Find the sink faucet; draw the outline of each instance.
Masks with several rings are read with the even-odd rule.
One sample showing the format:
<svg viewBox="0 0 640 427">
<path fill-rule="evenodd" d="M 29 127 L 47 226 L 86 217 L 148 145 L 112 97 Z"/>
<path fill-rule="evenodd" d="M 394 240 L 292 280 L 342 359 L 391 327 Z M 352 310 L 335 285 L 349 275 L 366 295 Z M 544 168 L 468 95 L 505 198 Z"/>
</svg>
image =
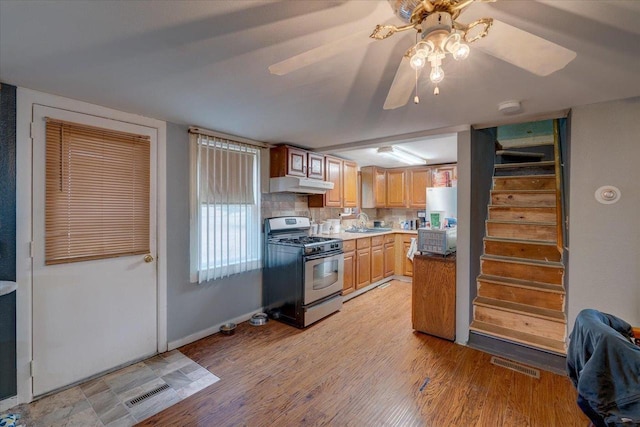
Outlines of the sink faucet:
<svg viewBox="0 0 640 427">
<path fill-rule="evenodd" d="M 367 214 L 363 212 L 360 212 L 358 215 L 357 220 L 359 227 L 365 229 L 363 228 L 367 228 L 367 224 L 369 220 L 369 218 Z"/>
</svg>

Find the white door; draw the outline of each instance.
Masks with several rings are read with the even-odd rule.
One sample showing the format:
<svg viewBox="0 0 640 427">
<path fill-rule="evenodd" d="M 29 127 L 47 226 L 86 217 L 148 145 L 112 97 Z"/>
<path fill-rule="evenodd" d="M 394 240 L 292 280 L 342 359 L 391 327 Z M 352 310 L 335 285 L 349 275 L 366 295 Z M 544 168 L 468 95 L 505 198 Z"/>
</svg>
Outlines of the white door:
<svg viewBox="0 0 640 427">
<path fill-rule="evenodd" d="M 157 353 L 157 293 L 156 252 L 156 200 L 155 196 L 157 137 L 155 129 L 59 109 L 41 106 L 33 106 L 33 237 L 34 241 L 33 264 L 33 395 L 37 396 L 73 383 L 118 366 Z M 143 255 L 136 255 L 45 266 L 45 159 L 46 149 L 45 132 L 46 128 L 45 117 L 99 127 L 150 136 L 151 140 L 150 237 L 150 254 L 153 260 Z"/>
</svg>

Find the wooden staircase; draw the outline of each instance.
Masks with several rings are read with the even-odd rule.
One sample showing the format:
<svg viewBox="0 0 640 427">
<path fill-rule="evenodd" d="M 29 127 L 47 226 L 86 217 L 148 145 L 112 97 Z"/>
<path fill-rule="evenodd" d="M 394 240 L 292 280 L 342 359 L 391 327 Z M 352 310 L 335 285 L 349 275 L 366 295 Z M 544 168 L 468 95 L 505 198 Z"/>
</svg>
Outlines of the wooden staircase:
<svg viewBox="0 0 640 427">
<path fill-rule="evenodd" d="M 498 146 L 484 241 L 484 251 L 481 257 L 481 273 L 477 278 L 477 296 L 473 302 L 473 320 L 470 326 L 471 331 L 491 337 L 562 355 L 566 354 L 567 321 L 565 311 L 565 299 L 562 226 L 561 215 L 561 178 L 558 148 L 558 124 L 554 122 L 554 137 L 550 140 L 520 147 L 511 145 L 507 151 Z"/>
</svg>

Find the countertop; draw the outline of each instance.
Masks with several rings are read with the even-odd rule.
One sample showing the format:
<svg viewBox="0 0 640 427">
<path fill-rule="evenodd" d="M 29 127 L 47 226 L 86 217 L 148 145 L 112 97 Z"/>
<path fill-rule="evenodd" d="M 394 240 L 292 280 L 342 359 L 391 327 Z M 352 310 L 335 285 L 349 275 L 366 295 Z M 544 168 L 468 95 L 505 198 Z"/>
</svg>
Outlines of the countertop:
<svg viewBox="0 0 640 427">
<path fill-rule="evenodd" d="M 353 239 L 372 237 L 383 235 L 394 234 L 408 234 L 417 236 L 417 230 L 394 229 L 389 231 L 375 232 L 362 233 L 344 232 L 333 234 L 320 234 L 320 236 L 325 237 L 333 237 L 338 238 L 344 240 L 355 240 Z"/>
</svg>

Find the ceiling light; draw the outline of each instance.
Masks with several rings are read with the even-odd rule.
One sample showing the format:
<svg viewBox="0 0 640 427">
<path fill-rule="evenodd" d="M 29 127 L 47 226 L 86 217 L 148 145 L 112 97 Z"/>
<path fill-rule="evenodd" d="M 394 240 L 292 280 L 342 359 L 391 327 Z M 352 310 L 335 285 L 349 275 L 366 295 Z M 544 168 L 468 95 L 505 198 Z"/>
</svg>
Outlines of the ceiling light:
<svg viewBox="0 0 640 427">
<path fill-rule="evenodd" d="M 412 153 L 403 150 L 397 147 L 391 146 L 385 146 L 377 148 L 377 153 L 388 156 L 405 163 L 411 165 L 426 165 L 426 160 Z"/>
</svg>

